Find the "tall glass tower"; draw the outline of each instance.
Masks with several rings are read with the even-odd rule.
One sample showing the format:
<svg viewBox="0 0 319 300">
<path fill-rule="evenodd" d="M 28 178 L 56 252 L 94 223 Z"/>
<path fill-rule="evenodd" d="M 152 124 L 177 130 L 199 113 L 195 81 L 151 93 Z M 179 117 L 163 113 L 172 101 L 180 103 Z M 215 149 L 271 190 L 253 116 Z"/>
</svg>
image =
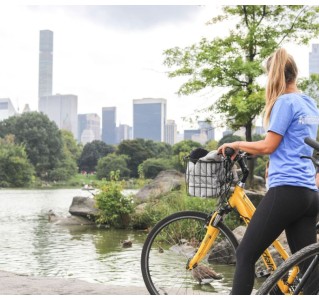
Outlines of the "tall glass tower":
<svg viewBox="0 0 319 300">
<path fill-rule="evenodd" d="M 106 143 L 107 144 L 112 145 L 116 144 L 117 141 L 116 136 L 116 107 L 103 107 L 102 110 L 102 141 Z"/>
<path fill-rule="evenodd" d="M 53 32 L 49 30 L 40 30 L 39 57 L 39 75 L 38 94 L 39 100 L 43 96 L 47 96 L 52 95 L 53 68 Z"/>
<path fill-rule="evenodd" d="M 140 138 L 147 139 L 159 142 L 164 142 L 165 135 L 166 113 L 166 109 L 167 103 L 166 99 L 158 98 L 145 98 L 141 99 L 137 99 L 133 100 L 133 139 Z"/>
</svg>

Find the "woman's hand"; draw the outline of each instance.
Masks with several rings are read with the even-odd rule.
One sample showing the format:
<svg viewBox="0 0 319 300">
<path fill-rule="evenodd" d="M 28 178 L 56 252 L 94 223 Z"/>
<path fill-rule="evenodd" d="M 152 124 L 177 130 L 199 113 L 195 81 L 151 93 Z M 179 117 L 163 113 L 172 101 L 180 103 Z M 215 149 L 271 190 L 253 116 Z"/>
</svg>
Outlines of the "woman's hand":
<svg viewBox="0 0 319 300">
<path fill-rule="evenodd" d="M 237 142 L 227 143 L 226 143 L 220 146 L 217 150 L 217 152 L 222 154 L 225 158 L 225 149 L 228 148 L 232 148 L 235 152 L 231 157 L 232 160 L 234 160 L 234 159 L 237 155 L 239 151 L 239 149 L 240 141 L 235 141 Z"/>
</svg>

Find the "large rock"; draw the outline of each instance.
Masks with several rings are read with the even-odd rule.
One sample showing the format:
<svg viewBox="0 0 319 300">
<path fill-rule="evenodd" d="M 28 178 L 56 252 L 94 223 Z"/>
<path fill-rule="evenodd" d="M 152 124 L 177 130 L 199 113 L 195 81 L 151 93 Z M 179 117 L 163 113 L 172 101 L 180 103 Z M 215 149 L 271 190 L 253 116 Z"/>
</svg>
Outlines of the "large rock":
<svg viewBox="0 0 319 300">
<path fill-rule="evenodd" d="M 161 195 L 163 195 L 173 190 L 178 190 L 181 186 L 185 179 L 183 174 L 175 170 L 167 170 L 159 173 L 155 179 L 149 184 L 143 187 L 139 192 L 135 194 L 135 203 L 143 203 L 147 201 L 152 198 L 156 198 Z"/>
<path fill-rule="evenodd" d="M 48 213 L 48 221 L 51 223 L 58 225 L 62 225 L 66 226 L 73 225 L 95 225 L 95 223 L 94 221 L 84 217 L 71 215 L 71 216 L 64 217 L 66 216 L 60 216 L 56 214 L 51 210 Z"/>
<path fill-rule="evenodd" d="M 94 199 L 87 197 L 79 196 L 75 196 L 77 197 L 74 197 L 71 205 L 69 209 L 69 213 L 74 216 L 77 216 L 85 218 L 91 220 L 95 220 L 99 213 L 99 209 L 96 208 Z"/>
</svg>

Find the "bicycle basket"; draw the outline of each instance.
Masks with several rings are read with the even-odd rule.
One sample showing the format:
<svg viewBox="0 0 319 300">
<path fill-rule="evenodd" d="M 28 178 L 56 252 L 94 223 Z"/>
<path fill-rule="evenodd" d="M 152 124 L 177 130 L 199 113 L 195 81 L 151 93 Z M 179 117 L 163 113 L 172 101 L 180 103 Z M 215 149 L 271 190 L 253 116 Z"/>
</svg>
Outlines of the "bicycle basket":
<svg viewBox="0 0 319 300">
<path fill-rule="evenodd" d="M 223 187 L 225 183 L 225 171 L 224 164 L 222 160 L 208 160 L 198 159 L 194 160 L 188 156 L 184 158 L 185 166 L 186 170 L 185 175 L 186 186 L 188 194 L 191 196 L 206 198 L 214 198 L 219 197 L 224 189 Z"/>
</svg>

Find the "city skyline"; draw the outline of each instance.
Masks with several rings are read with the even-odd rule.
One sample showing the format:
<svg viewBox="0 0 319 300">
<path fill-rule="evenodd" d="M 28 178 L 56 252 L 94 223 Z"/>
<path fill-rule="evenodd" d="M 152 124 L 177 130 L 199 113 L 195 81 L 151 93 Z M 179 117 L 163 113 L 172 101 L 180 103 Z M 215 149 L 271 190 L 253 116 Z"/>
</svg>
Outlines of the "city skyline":
<svg viewBox="0 0 319 300">
<path fill-rule="evenodd" d="M 195 109 L 207 107 L 220 93 L 205 90 L 197 95 L 177 97 L 176 92 L 185 79 L 181 78 L 168 79 L 167 73 L 168 69 L 162 64 L 164 59 L 163 50 L 176 46 L 185 47 L 198 42 L 203 37 L 214 38 L 214 26 L 205 26 L 205 22 L 215 15 L 216 7 L 195 5 L 185 6 L 147 6 L 94 6 L 26 6 L 20 5 L 16 7 L 1 7 L 0 15 L 2 50 L 0 77 L 0 98 L 10 98 L 15 108 L 21 112 L 25 104 L 29 104 L 32 111 L 37 109 L 38 77 L 38 47 L 40 30 L 50 30 L 54 32 L 54 51 L 53 94 L 73 94 L 78 96 L 78 114 L 96 113 L 102 118 L 102 107 L 117 107 L 117 124 L 133 125 L 133 99 L 146 98 L 167 98 L 167 119 L 175 120 L 179 130 L 190 128 L 189 124 L 182 122 L 181 118 L 192 116 Z M 308 57 L 312 41 L 308 46 L 287 48 L 293 55 L 298 52 L 303 54 L 296 57 L 301 76 L 308 76 Z M 13 23 L 18 19 L 23 26 Z"/>
</svg>

